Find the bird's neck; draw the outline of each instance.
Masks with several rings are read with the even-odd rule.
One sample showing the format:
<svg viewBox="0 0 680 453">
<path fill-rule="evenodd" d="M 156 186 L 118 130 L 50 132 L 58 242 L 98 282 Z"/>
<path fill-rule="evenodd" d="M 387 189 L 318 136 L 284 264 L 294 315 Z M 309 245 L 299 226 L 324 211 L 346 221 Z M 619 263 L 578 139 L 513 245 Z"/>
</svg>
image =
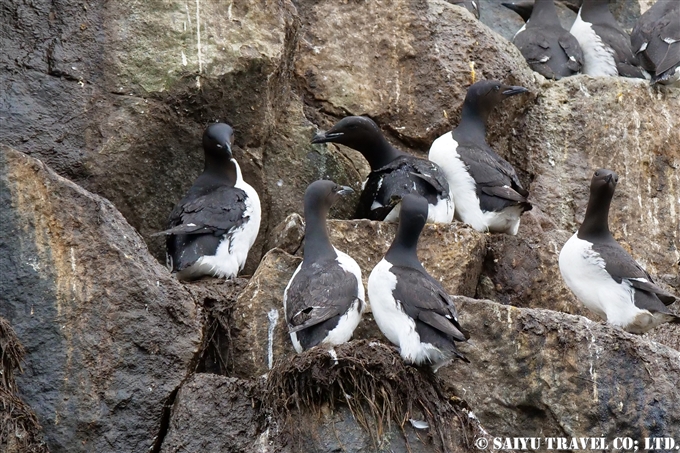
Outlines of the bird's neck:
<svg viewBox="0 0 680 453">
<path fill-rule="evenodd" d="M 320 258 L 325 258 L 337 255 L 330 241 L 327 230 L 327 213 L 306 209 L 305 212 L 305 235 L 304 260 L 311 263 Z"/>
<path fill-rule="evenodd" d="M 229 158 L 222 156 L 217 157 L 206 153 L 205 160 L 204 173 L 213 176 L 223 179 L 226 177 L 230 185 L 235 185 L 241 177 L 241 174 L 239 166 L 233 158 Z"/>
<path fill-rule="evenodd" d="M 611 12 L 609 9 L 609 0 L 584 0 L 583 4 L 579 12 L 582 19 L 588 22 L 592 22 L 588 19 L 590 19 L 592 15 L 598 15 L 601 17 L 607 17 L 611 16 Z"/>
<path fill-rule="evenodd" d="M 561 28 L 555 5 L 553 0 L 536 0 L 531 17 L 533 19 L 532 23 L 539 23 L 543 25 L 556 25 Z"/>
<path fill-rule="evenodd" d="M 396 149 L 381 135 L 369 141 L 366 141 L 362 149 L 358 149 L 364 156 L 370 165 L 372 172 L 387 165 L 391 162 L 405 153 Z"/>
<path fill-rule="evenodd" d="M 488 114 L 479 111 L 478 109 L 468 105 L 463 106 L 461 121 L 456 129 L 467 137 L 473 140 L 477 140 L 486 141 L 486 123 Z"/>
<path fill-rule="evenodd" d="M 591 196 L 589 201 L 584 220 L 577 233 L 579 238 L 584 239 L 592 238 L 607 239 L 612 237 L 608 225 L 608 217 L 611 201 L 611 197 L 603 197 Z"/>
<path fill-rule="evenodd" d="M 385 259 L 391 263 L 397 265 L 420 269 L 423 267 L 417 256 L 417 248 L 419 236 L 422 227 L 418 228 L 406 227 L 400 221 L 395 239 L 385 255 Z"/>
</svg>

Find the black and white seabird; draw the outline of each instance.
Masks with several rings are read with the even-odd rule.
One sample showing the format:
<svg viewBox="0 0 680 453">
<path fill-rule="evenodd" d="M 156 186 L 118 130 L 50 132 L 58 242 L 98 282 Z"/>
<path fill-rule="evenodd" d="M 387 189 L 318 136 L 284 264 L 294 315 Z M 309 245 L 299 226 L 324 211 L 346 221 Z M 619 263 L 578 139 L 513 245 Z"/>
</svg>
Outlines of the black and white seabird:
<svg viewBox="0 0 680 453">
<path fill-rule="evenodd" d="M 374 318 L 379 328 L 390 341 L 399 347 L 401 356 L 408 364 L 431 364 L 435 370 L 456 357 L 468 361 L 456 347 L 455 342 L 465 342 L 470 337 L 461 327 L 457 318 L 457 311 L 451 298 L 438 282 L 424 269 L 417 256 L 417 245 L 420 234 L 426 222 L 427 212 L 427 202 L 422 196 L 410 194 L 403 197 L 397 233 L 390 247 L 383 258 L 372 271 L 368 280 L 368 293 Z"/>
<path fill-rule="evenodd" d="M 558 79 L 579 73 L 583 62 L 583 55 L 577 39 L 561 26 L 553 0 L 537 0 L 531 5 L 532 11 L 531 16 L 513 39 L 513 43 L 518 47 L 531 69 L 550 79 Z M 513 10 L 516 5 L 503 3 L 503 5 Z"/>
<path fill-rule="evenodd" d="M 507 2 L 501 3 L 501 5 L 513 11 L 519 15 L 525 23 L 529 21 L 534 7 L 534 0 L 526 0 L 524 1 L 513 2 L 511 3 Z M 569 9 L 577 14 L 580 8 L 580 6 L 568 1 L 562 3 L 562 5 Z M 520 31 L 524 29 L 523 27 Z"/>
<path fill-rule="evenodd" d="M 644 68 L 651 74 L 653 83 L 674 84 L 680 80 L 680 1 L 670 0 L 659 0 L 654 4 L 638 19 L 631 35 L 632 48 Z"/>
<path fill-rule="evenodd" d="M 223 122 L 209 125 L 202 136 L 205 159 L 204 171 L 196 180 L 186 195 L 175 207 L 169 216 L 168 229 L 155 235 L 167 235 L 166 244 L 169 268 L 182 280 L 193 280 L 206 276 L 233 278 L 243 268 L 249 251 L 255 241 L 260 227 L 261 213 L 260 201 L 257 192 L 243 180 L 240 168 L 232 154 L 233 129 Z"/>
<path fill-rule="evenodd" d="M 499 232 L 516 235 L 519 227 L 521 214 L 533 208 L 527 199 L 529 193 L 522 186 L 513 167 L 490 147 L 486 141 L 486 122 L 494 107 L 508 97 L 529 91 L 525 88 L 516 86 L 507 86 L 497 81 L 481 81 L 469 86 L 463 106 L 461 121 L 457 127 L 436 139 L 433 143 L 429 152 L 429 159 L 438 164 L 442 169 L 448 180 L 455 207 L 455 217 L 481 232 Z"/>
<path fill-rule="evenodd" d="M 577 38 L 583 52 L 584 61 L 582 73 L 594 76 L 619 76 L 635 78 L 646 78 L 639 61 L 632 51 L 630 37 L 619 25 L 609 9 L 609 0 L 584 0 L 576 19 L 569 32 Z"/>
<path fill-rule="evenodd" d="M 347 146 L 360 152 L 367 160 L 372 170 L 364 183 L 355 217 L 376 220 L 394 221 L 398 220 L 399 203 L 404 195 L 414 192 L 425 197 L 429 203 L 428 222 L 451 223 L 454 213 L 454 207 L 447 180 L 441 169 L 432 162 L 406 153 L 396 149 L 386 140 L 376 123 L 369 118 L 361 116 L 350 116 L 342 119 L 326 132 L 319 133 L 313 138 L 312 143 L 323 143 L 332 142 Z"/>
<path fill-rule="evenodd" d="M 359 265 L 348 255 L 334 248 L 329 239 L 326 222 L 328 210 L 339 196 L 353 192 L 351 188 L 338 185 L 329 180 L 319 180 L 309 185 L 305 193 L 304 202 L 305 226 L 304 257 L 285 289 L 283 300 L 290 335 L 294 348 L 298 353 L 320 344 L 336 345 L 348 342 L 360 321 L 365 306 L 365 294 Z"/>
<path fill-rule="evenodd" d="M 478 0 L 447 0 L 447 2 L 464 8 L 471 12 L 478 20 L 480 17 L 480 12 Z"/>
<path fill-rule="evenodd" d="M 610 205 L 618 179 L 617 174 L 611 170 L 601 169 L 595 172 L 590 184 L 590 196 L 584 220 L 578 231 L 564 245 L 559 256 L 559 267 L 565 283 L 582 303 L 609 323 L 618 326 L 631 333 L 642 334 L 665 322 L 680 323 L 680 318 L 670 313 L 666 306 L 672 304 L 676 300 L 675 296 L 654 284 L 650 276 L 619 244 L 611 235 L 608 225 L 608 217 Z"/>
</svg>

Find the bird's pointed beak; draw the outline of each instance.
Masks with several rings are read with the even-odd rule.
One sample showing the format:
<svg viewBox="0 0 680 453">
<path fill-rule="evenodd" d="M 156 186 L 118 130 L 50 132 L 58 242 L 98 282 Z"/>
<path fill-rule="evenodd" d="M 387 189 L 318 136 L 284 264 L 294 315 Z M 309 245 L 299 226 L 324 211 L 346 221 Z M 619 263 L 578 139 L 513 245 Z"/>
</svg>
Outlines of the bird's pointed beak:
<svg viewBox="0 0 680 453">
<path fill-rule="evenodd" d="M 354 193 L 354 191 L 351 187 L 345 186 L 341 186 L 341 190 L 338 191 L 337 194 L 342 196 L 347 195 Z"/>
<path fill-rule="evenodd" d="M 527 88 L 519 86 L 505 86 L 503 91 L 502 92 L 503 95 L 507 96 L 511 96 L 519 94 L 528 92 L 529 91 Z"/>
<path fill-rule="evenodd" d="M 317 144 L 329 142 L 332 142 L 341 137 L 342 137 L 343 133 L 341 132 L 334 132 L 331 130 L 319 133 L 314 136 L 311 142 L 313 144 Z"/>
<path fill-rule="evenodd" d="M 608 183 L 606 184 L 611 184 L 615 183 L 613 174 L 610 174 L 606 176 L 605 181 Z"/>
</svg>

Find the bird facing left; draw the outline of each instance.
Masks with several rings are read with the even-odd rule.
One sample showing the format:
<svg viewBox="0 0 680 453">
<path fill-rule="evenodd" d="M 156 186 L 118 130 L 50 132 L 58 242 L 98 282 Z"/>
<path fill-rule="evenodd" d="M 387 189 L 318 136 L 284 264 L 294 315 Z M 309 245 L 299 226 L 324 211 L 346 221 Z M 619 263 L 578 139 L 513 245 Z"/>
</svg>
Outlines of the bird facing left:
<svg viewBox="0 0 680 453">
<path fill-rule="evenodd" d="M 261 207 L 258 193 L 243 180 L 241 170 L 232 153 L 233 128 L 225 123 L 215 123 L 208 126 L 203 135 L 203 144 L 205 159 L 204 169 L 185 196 L 175 207 L 169 217 L 167 230 L 154 234 L 167 236 L 166 247 L 168 266 L 178 279 L 188 281 L 206 276 L 233 278 L 243 269 L 248 253 L 258 234 L 261 218 Z"/>
</svg>

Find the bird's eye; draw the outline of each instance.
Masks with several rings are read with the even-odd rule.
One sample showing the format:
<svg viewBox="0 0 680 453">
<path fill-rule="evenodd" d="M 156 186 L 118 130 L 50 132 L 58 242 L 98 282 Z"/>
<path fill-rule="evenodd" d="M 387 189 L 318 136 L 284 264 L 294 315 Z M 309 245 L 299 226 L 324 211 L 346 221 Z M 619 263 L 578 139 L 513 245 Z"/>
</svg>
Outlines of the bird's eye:
<svg viewBox="0 0 680 453">
<path fill-rule="evenodd" d="M 496 91 L 498 91 L 500 88 L 500 86 L 495 86 L 494 89 Z"/>
<path fill-rule="evenodd" d="M 595 176 L 600 176 L 600 172 L 598 171 L 596 171 L 595 174 Z"/>
<path fill-rule="evenodd" d="M 617 184 L 619 178 L 617 176 L 616 178 L 615 176 L 614 180 Z"/>
</svg>

